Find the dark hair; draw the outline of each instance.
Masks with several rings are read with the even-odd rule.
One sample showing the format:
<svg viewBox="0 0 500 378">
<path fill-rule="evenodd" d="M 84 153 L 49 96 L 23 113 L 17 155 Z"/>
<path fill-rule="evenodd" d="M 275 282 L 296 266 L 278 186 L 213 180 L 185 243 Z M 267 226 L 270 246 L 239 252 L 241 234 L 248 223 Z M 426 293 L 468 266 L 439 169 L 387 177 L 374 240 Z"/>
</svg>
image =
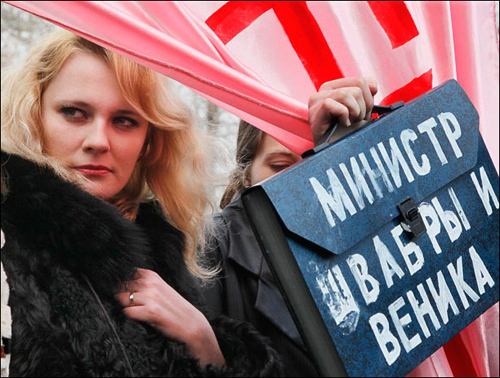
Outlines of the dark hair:
<svg viewBox="0 0 500 378">
<path fill-rule="evenodd" d="M 236 167 L 232 172 L 230 178 L 230 182 L 226 188 L 220 202 L 220 208 L 223 209 L 232 201 L 237 194 L 245 189 L 245 182 L 248 170 L 259 148 L 264 135 L 264 132 L 245 121 L 241 120 L 239 125 L 236 150 Z"/>
</svg>

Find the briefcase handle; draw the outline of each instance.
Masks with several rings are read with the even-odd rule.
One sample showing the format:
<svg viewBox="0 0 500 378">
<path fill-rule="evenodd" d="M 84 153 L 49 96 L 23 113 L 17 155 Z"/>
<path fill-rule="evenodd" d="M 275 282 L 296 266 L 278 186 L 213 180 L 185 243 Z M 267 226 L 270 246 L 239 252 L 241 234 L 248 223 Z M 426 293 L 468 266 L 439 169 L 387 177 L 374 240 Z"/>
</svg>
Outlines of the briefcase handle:
<svg viewBox="0 0 500 378">
<path fill-rule="evenodd" d="M 317 153 L 330 145 L 329 141 L 330 141 L 337 129 L 338 125 L 338 120 L 335 120 L 327 131 L 322 137 L 319 141 L 317 146 L 304 152 L 301 156 L 304 159 Z M 403 101 L 399 101 L 389 106 L 375 105 L 372 110 L 372 113 L 375 114 L 382 115 L 393 111 L 405 105 Z"/>
</svg>

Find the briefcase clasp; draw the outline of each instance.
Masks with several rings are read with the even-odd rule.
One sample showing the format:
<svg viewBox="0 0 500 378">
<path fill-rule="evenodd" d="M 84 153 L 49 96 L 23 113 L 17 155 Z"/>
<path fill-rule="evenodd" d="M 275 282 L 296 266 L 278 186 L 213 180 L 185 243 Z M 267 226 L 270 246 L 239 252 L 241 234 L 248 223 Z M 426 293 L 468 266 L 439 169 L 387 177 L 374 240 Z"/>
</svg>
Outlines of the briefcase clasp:
<svg viewBox="0 0 500 378">
<path fill-rule="evenodd" d="M 411 197 L 397 205 L 400 212 L 403 218 L 401 225 L 404 230 L 412 235 L 412 237 L 418 237 L 426 232 L 426 227 L 423 221 L 423 219 L 415 203 L 414 199 Z"/>
</svg>

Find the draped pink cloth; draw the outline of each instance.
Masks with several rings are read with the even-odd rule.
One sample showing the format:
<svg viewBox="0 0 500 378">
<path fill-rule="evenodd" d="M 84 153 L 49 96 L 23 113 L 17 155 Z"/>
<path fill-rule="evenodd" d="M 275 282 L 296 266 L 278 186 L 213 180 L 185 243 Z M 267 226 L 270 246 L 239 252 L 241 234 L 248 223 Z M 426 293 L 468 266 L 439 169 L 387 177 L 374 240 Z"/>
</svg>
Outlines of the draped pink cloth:
<svg viewBox="0 0 500 378">
<path fill-rule="evenodd" d="M 402 100 L 406 102 L 448 79 L 457 79 L 473 102 L 480 115 L 480 129 L 498 172 L 499 164 L 499 65 L 498 42 L 493 1 L 477 2 L 329 1 L 189 1 L 150 2 L 132 1 L 5 1 L 10 4 L 23 9 L 132 59 L 184 84 L 214 103 L 263 130 L 296 152 L 301 153 L 313 145 L 307 117 L 307 100 L 325 81 L 351 76 L 372 76 L 380 84 L 375 103 L 388 104 Z M 499 376 L 498 303 L 412 372 L 410 376 Z"/>
</svg>

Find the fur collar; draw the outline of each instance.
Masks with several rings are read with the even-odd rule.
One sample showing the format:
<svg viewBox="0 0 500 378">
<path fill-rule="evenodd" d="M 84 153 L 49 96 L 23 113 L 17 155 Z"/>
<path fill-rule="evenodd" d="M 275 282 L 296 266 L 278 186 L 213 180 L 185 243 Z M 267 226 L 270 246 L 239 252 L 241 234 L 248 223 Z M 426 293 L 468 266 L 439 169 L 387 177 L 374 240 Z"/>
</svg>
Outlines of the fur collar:
<svg viewBox="0 0 500 378">
<path fill-rule="evenodd" d="M 166 259 L 173 259 L 182 264 L 183 239 L 181 233 L 165 221 L 153 203 L 142 205 L 135 223 L 125 219 L 118 212 L 116 208 L 82 190 L 78 187 L 61 179 L 48 168 L 44 168 L 17 156 L 2 152 L 2 175 L 8 185 L 8 194 L 2 197 L 2 226 L 7 238 L 15 239 L 23 250 L 32 255 L 44 250 L 48 252 L 54 263 L 59 264 L 77 274 L 84 273 L 101 292 L 113 292 L 118 284 L 132 277 L 136 267 L 158 270 L 173 265 Z"/>
</svg>

